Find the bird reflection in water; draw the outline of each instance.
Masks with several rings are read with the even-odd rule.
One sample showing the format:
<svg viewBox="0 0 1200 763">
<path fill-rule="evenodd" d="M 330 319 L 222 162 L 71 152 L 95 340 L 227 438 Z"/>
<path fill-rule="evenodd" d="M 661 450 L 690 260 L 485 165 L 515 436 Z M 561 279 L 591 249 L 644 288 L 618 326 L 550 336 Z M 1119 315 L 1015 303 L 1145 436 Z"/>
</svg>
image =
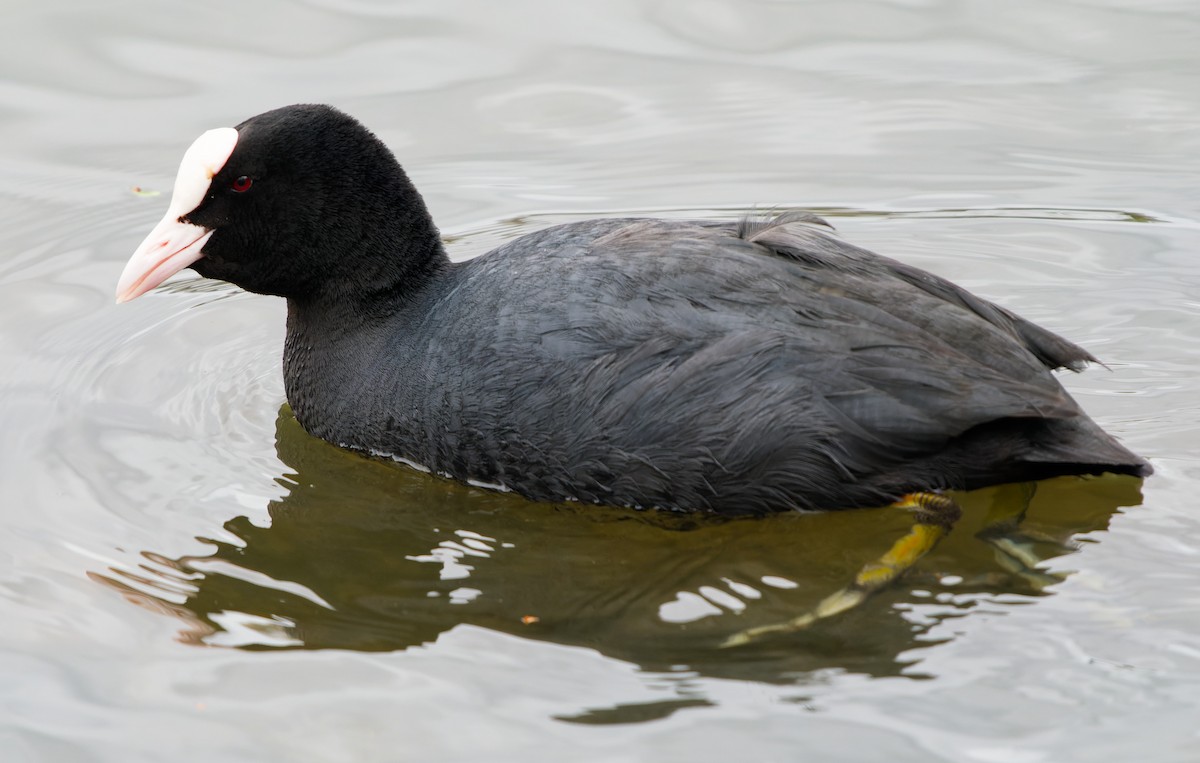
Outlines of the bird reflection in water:
<svg viewBox="0 0 1200 763">
<path fill-rule="evenodd" d="M 802 682 L 814 672 L 832 668 L 874 676 L 921 676 L 919 651 L 950 637 L 939 622 L 1047 594 L 1066 576 L 1063 563 L 1044 564 L 1078 549 L 1077 535 L 1104 530 L 1119 507 L 1140 504 L 1140 479 L 1131 477 L 1065 478 L 954 494 L 965 512 L 955 530 L 908 574 L 861 606 L 808 628 L 731 650 L 719 647 L 734 632 L 786 621 L 814 607 L 902 534 L 910 520 L 895 509 L 861 510 L 731 520 L 570 504 L 549 505 L 424 474 L 405 466 L 352 454 L 305 434 L 285 405 L 277 419 L 277 452 L 290 471 L 276 479 L 289 492 L 269 505 L 270 526 L 241 515 L 228 520 L 209 554 L 171 558 L 146 550 L 138 569 L 111 569 L 91 576 L 135 602 L 183 620 L 182 640 L 198 644 L 255 649 L 403 650 L 433 642 L 456 625 L 469 624 L 523 637 L 593 649 L 656 674 L 687 669 L 691 674 L 775 683 Z M 614 708 L 576 721 L 644 719 L 705 700 L 687 695 L 660 708 Z"/>
</svg>

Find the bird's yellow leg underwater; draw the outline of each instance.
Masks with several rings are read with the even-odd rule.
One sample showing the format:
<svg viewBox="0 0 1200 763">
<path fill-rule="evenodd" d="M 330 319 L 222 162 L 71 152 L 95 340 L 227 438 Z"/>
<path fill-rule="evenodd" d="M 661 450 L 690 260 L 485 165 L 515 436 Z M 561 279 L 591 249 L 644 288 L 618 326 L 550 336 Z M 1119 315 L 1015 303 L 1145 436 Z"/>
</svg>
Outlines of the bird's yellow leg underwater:
<svg viewBox="0 0 1200 763">
<path fill-rule="evenodd" d="M 859 605 L 873 594 L 888 586 L 934 548 L 939 541 L 946 535 L 961 516 L 961 509 L 953 499 L 940 494 L 921 492 L 906 495 L 891 506 L 913 512 L 916 522 L 906 535 L 895 542 L 887 552 L 861 569 L 851 584 L 826 598 L 811 610 L 787 622 L 747 629 L 732 635 L 721 646 L 728 647 L 744 645 L 765 636 L 791 633 L 803 630 L 818 621 L 842 613 Z"/>
<path fill-rule="evenodd" d="M 985 526 L 976 536 L 992 546 L 999 566 L 1029 583 L 1037 591 L 1062 582 L 1064 574 L 1047 572 L 1037 568 L 1045 559 L 1038 553 L 1040 545 L 1043 551 L 1048 544 L 1052 549 L 1051 556 L 1069 551 L 1060 540 L 1021 527 L 1025 514 L 1037 488 L 1036 483 L 1017 483 L 999 487 L 985 518 Z"/>
</svg>

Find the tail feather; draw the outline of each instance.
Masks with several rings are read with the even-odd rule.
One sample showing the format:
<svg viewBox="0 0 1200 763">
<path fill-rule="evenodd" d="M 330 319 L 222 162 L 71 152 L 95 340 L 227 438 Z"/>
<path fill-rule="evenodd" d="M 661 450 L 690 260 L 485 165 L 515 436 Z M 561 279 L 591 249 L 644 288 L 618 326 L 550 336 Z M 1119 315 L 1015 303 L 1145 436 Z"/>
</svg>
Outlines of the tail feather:
<svg viewBox="0 0 1200 763">
<path fill-rule="evenodd" d="M 1064 473 L 1095 474 L 1109 472 L 1148 478 L 1154 471 L 1149 463 L 1126 448 L 1089 418 L 1081 416 L 1069 419 L 1048 421 L 1043 435 L 1035 440 L 1033 448 L 1021 455 L 1023 460 L 1035 465 L 1057 465 L 1063 468 Z"/>
</svg>

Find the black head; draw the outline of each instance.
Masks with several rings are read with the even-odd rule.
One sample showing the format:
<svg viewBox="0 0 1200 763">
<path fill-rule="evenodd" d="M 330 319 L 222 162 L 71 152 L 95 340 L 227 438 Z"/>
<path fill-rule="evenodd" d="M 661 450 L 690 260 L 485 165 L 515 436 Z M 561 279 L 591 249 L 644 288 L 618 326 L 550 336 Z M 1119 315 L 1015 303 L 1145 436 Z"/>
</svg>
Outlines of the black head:
<svg viewBox="0 0 1200 763">
<path fill-rule="evenodd" d="M 357 121 L 330 106 L 296 105 L 265 112 L 236 126 L 206 132 L 185 155 L 168 213 L 133 256 L 117 290 L 119 302 L 135 298 L 188 265 L 203 276 L 228 281 L 251 291 L 302 300 L 318 298 L 356 298 L 373 293 L 401 289 L 444 257 L 437 232 L 422 200 L 387 147 Z"/>
</svg>

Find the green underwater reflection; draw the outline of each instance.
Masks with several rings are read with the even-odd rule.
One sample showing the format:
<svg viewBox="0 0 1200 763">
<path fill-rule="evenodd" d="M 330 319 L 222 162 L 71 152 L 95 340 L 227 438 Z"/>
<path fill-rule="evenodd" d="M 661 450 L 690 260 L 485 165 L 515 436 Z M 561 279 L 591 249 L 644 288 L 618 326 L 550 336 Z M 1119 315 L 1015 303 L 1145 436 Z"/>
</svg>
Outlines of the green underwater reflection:
<svg viewBox="0 0 1200 763">
<path fill-rule="evenodd" d="M 225 523 L 209 554 L 171 558 L 147 549 L 138 570 L 110 569 L 91 576 L 137 603 L 180 618 L 185 642 L 248 649 L 333 649 L 392 652 L 428 644 L 462 623 L 533 639 L 589 648 L 649 671 L 800 685 L 822 670 L 921 678 L 919 650 L 942 642 L 930 632 L 942 620 L 1032 602 L 1066 577 L 1058 563 L 1050 573 L 1042 562 L 1079 550 L 1078 535 L 1103 530 L 1120 507 L 1140 504 L 1140 480 L 1128 477 L 1066 478 L 954 494 L 965 514 L 948 538 L 901 580 L 856 609 L 798 632 L 731 649 L 719 648 L 725 637 L 748 628 L 790 620 L 848 582 L 865 562 L 877 557 L 912 525 L 907 514 L 890 508 L 728 520 L 570 504 L 550 505 L 425 474 L 403 465 L 350 453 L 307 435 L 284 405 L 277 420 L 277 452 L 290 471 L 276 479 L 289 492 L 269 506 L 269 527 L 240 515 Z"/>
</svg>

